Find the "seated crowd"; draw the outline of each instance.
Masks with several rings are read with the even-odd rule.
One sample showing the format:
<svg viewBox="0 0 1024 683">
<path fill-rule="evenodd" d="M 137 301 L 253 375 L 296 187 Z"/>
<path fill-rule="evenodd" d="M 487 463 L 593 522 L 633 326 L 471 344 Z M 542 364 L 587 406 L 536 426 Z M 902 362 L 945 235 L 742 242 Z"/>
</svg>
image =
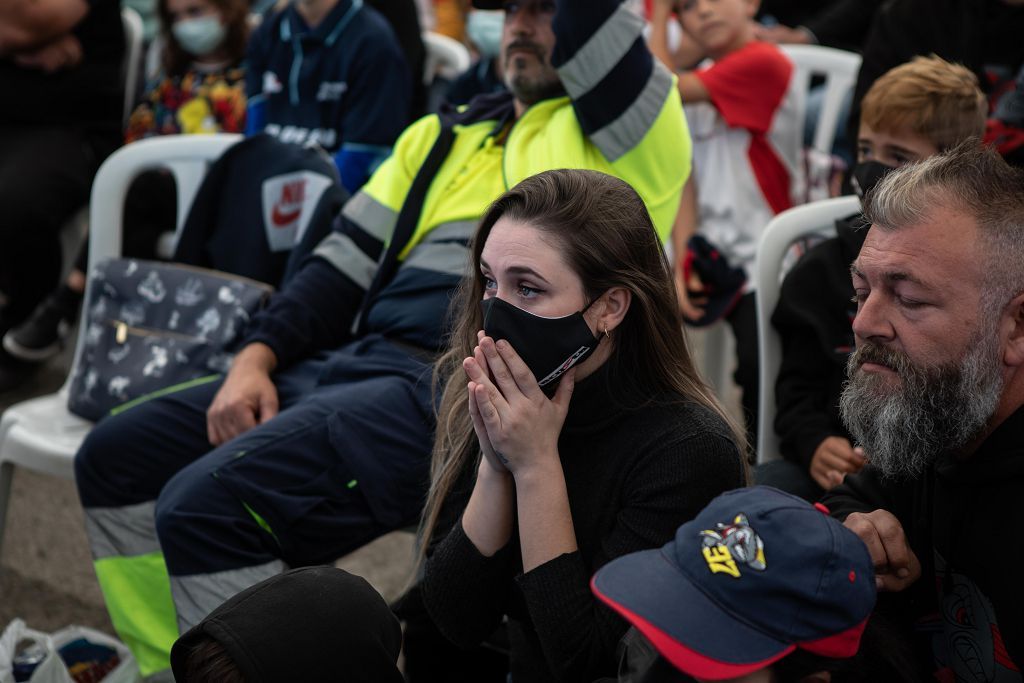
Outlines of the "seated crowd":
<svg viewBox="0 0 1024 683">
<path fill-rule="evenodd" d="M 154 136 L 229 133 L 277 144 L 210 173 L 223 177 L 195 201 L 175 254 L 201 253 L 273 240 L 267 190 L 287 149 L 311 148 L 325 173 L 322 229 L 305 251 L 300 227 L 279 289 L 245 327 L 227 373 L 141 398 L 97 421 L 75 455 L 75 475 L 97 578 L 113 624 L 147 680 L 604 681 L 1022 680 L 1024 637 L 1012 542 L 994 558 L 977 552 L 977 529 L 1016 522 L 1018 420 L 1024 421 L 1024 176 L 1014 168 L 1024 141 L 1024 4 L 1016 0 L 921 0 L 798 2 L 744 0 L 288 0 L 252 6 L 244 0 L 157 0 L 154 71 L 130 113 L 122 113 L 124 38 L 117 0 L 14 0 L 0 7 L 0 85 L 20 98 L 0 114 L 0 391 L 23 385 L 61 348 L 79 313 L 87 281 L 86 245 L 62 280 L 60 232 L 87 200 L 95 170 L 118 146 Z M 862 51 L 863 67 L 847 109 L 856 150 L 834 150 L 862 210 L 835 222 L 835 236 L 810 247 L 786 274 L 772 322 L 783 343 L 776 386 L 759 386 L 756 271 L 759 240 L 771 219 L 807 198 L 803 123 L 821 92 L 807 90 L 782 42 L 834 45 Z M 402 599 L 389 606 L 366 581 L 328 565 L 381 535 L 416 526 L 416 563 Z M 157 259 L 159 236 L 179 226 L 172 175 L 150 169 L 133 181 L 124 208 L 126 256 Z M 735 421 L 697 367 L 691 330 L 717 322 L 732 329 L 741 406 Z M 424 16 L 479 56 L 439 99 L 442 83 L 424 84 Z M 776 391 L 780 453 L 756 453 L 759 392 Z M 187 233 L 202 210 L 207 225 L 234 220 L 228 237 L 206 243 Z"/>
</svg>

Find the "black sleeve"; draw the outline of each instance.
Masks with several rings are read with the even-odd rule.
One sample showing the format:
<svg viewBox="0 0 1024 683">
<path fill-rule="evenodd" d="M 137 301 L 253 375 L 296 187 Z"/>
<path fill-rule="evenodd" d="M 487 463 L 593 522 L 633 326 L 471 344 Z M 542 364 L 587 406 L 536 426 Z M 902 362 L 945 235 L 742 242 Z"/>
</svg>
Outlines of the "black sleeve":
<svg viewBox="0 0 1024 683">
<path fill-rule="evenodd" d="M 424 604 L 435 624 L 446 638 L 463 647 L 475 646 L 495 630 L 504 615 L 513 576 L 518 566 L 517 547 L 511 543 L 491 557 L 484 557 L 465 534 L 460 519 L 444 539 L 435 548 L 426 564 L 421 593 Z"/>
<path fill-rule="evenodd" d="M 779 23 L 786 26 L 797 26 L 803 24 L 827 7 L 835 4 L 837 0 L 815 0 L 815 2 L 808 2 L 808 0 L 763 0 L 754 19 L 761 22 L 765 16 L 769 16 Z"/>
<path fill-rule="evenodd" d="M 269 305 L 254 318 L 247 332 L 245 344 L 260 342 L 268 345 L 275 353 L 279 370 L 320 350 L 336 348 L 351 338 L 350 326 L 362 300 L 363 291 L 321 257 L 312 256 L 306 261 L 284 289 L 272 295 Z"/>
<path fill-rule="evenodd" d="M 422 116 L 425 112 L 426 91 L 423 82 L 426 54 L 426 50 L 423 42 L 417 6 L 415 0 L 367 0 L 369 5 L 381 14 L 391 26 L 412 76 L 412 98 L 408 123 Z"/>
<path fill-rule="evenodd" d="M 865 513 L 880 509 L 888 510 L 897 518 L 908 532 L 912 529 L 911 511 L 913 507 L 913 483 L 884 480 L 876 469 L 869 464 L 856 474 L 846 475 L 842 484 L 826 492 L 822 499 L 832 516 L 842 521 L 855 512 Z"/>
<path fill-rule="evenodd" d="M 240 145 L 232 145 L 211 165 L 197 191 L 184 222 L 171 260 L 177 262 L 205 267 L 213 267 L 205 248 L 216 229 L 219 213 L 218 209 L 224 194 L 224 186 L 239 150 Z"/>
<path fill-rule="evenodd" d="M 810 31 L 821 45 L 859 52 L 863 46 L 875 14 L 885 0 L 840 0 L 805 22 L 803 26 Z"/>
<path fill-rule="evenodd" d="M 838 395 L 833 377 L 836 373 L 836 363 L 828 354 L 827 346 L 831 340 L 830 326 L 841 321 L 850 295 L 845 290 L 833 292 L 837 279 L 835 273 L 827 272 L 833 266 L 845 274 L 840 264 L 824 257 L 838 246 L 836 238 L 814 248 L 786 277 L 781 288 L 779 300 L 771 321 L 780 336 L 782 344 L 782 360 L 775 384 L 776 412 L 774 427 L 780 439 L 780 454 L 809 471 L 814 452 L 824 439 L 830 436 L 848 436 L 834 416 Z M 839 313 L 828 309 L 840 306 Z"/>
<path fill-rule="evenodd" d="M 911 60 L 914 56 L 934 53 L 948 61 L 960 63 L 977 73 L 982 84 L 986 82 L 981 73 L 981 56 L 984 38 L 977 13 L 986 2 L 964 2 L 960 0 L 892 0 L 884 3 L 874 17 L 862 52 L 863 60 L 856 84 L 849 120 L 851 139 L 856 140 L 862 99 L 874 82 L 890 69 Z"/>
<path fill-rule="evenodd" d="M 702 432 L 683 438 L 665 439 L 641 458 L 629 476 L 625 506 L 617 514 L 614 525 L 600 541 L 601 552 L 587 563 L 579 551 L 561 555 L 516 578 L 550 669 L 561 682 L 593 680 L 596 674 L 606 668 L 628 624 L 592 594 L 588 586 L 593 572 L 614 558 L 630 553 L 659 546 L 671 539 L 679 526 L 694 517 L 716 494 L 744 485 L 742 460 L 735 444 L 724 435 Z"/>
<path fill-rule="evenodd" d="M 263 95 L 263 76 L 267 66 L 267 57 L 268 43 L 273 30 L 277 23 L 274 18 L 277 13 L 270 9 L 264 17 L 259 27 L 250 33 L 247 45 L 245 66 L 246 82 L 246 97 L 252 99 Z"/>
</svg>

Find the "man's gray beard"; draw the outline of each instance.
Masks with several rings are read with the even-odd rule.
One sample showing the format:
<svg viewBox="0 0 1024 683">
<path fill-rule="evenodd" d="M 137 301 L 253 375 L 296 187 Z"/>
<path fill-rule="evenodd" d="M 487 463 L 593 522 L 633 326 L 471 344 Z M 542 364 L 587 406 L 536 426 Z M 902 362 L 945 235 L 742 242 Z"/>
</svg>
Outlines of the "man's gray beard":
<svg viewBox="0 0 1024 683">
<path fill-rule="evenodd" d="M 888 478 L 912 478 L 918 476 L 940 453 L 958 450 L 979 435 L 998 406 L 1003 386 L 998 340 L 993 327 L 982 325 L 985 329 L 967 346 L 968 350 L 962 360 L 938 366 L 916 367 L 902 353 L 884 349 L 870 342 L 860 345 L 847 364 L 847 382 L 840 398 L 840 416 L 857 444 L 862 446 L 870 463 Z M 900 379 L 895 389 L 886 385 L 891 378 L 860 371 L 860 364 L 873 358 L 896 370 Z"/>
</svg>

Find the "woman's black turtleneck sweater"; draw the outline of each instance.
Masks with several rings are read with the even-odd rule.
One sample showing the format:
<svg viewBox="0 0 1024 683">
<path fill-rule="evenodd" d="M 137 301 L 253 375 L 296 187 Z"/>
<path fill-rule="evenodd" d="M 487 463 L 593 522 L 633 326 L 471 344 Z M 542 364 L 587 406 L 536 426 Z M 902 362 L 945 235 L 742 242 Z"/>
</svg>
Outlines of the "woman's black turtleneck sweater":
<svg viewBox="0 0 1024 683">
<path fill-rule="evenodd" d="M 507 615 L 511 651 L 510 666 L 513 683 L 549 681 L 589 681 L 616 674 L 615 648 L 628 624 L 594 598 L 588 587 L 593 572 L 612 559 L 631 552 L 660 546 L 672 539 L 676 530 L 721 492 L 744 485 L 744 469 L 739 451 L 725 422 L 709 410 L 677 396 L 649 400 L 641 407 L 626 407 L 616 400 L 615 384 L 603 368 L 577 384 L 558 444 L 578 548 L 523 574 L 517 526 L 508 545 L 489 559 L 481 555 L 464 533 L 460 520 L 437 546 L 428 561 L 422 587 L 423 601 L 442 634 L 460 645 L 475 645 L 493 632 L 503 615 Z"/>
</svg>

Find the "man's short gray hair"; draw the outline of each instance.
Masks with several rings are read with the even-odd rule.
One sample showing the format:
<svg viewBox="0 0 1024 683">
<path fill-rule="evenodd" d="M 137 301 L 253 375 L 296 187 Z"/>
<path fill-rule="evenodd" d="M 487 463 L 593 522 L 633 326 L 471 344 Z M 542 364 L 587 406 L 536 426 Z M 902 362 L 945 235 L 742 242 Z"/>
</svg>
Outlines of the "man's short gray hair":
<svg viewBox="0 0 1024 683">
<path fill-rule="evenodd" d="M 989 314 L 1001 312 L 1011 299 L 1024 291 L 1024 174 L 1011 167 L 991 148 L 971 139 L 943 153 L 892 171 L 865 198 L 863 211 L 872 229 L 895 230 L 927 220 L 938 207 L 952 208 L 974 218 L 979 226 L 986 263 L 982 304 Z"/>
</svg>

